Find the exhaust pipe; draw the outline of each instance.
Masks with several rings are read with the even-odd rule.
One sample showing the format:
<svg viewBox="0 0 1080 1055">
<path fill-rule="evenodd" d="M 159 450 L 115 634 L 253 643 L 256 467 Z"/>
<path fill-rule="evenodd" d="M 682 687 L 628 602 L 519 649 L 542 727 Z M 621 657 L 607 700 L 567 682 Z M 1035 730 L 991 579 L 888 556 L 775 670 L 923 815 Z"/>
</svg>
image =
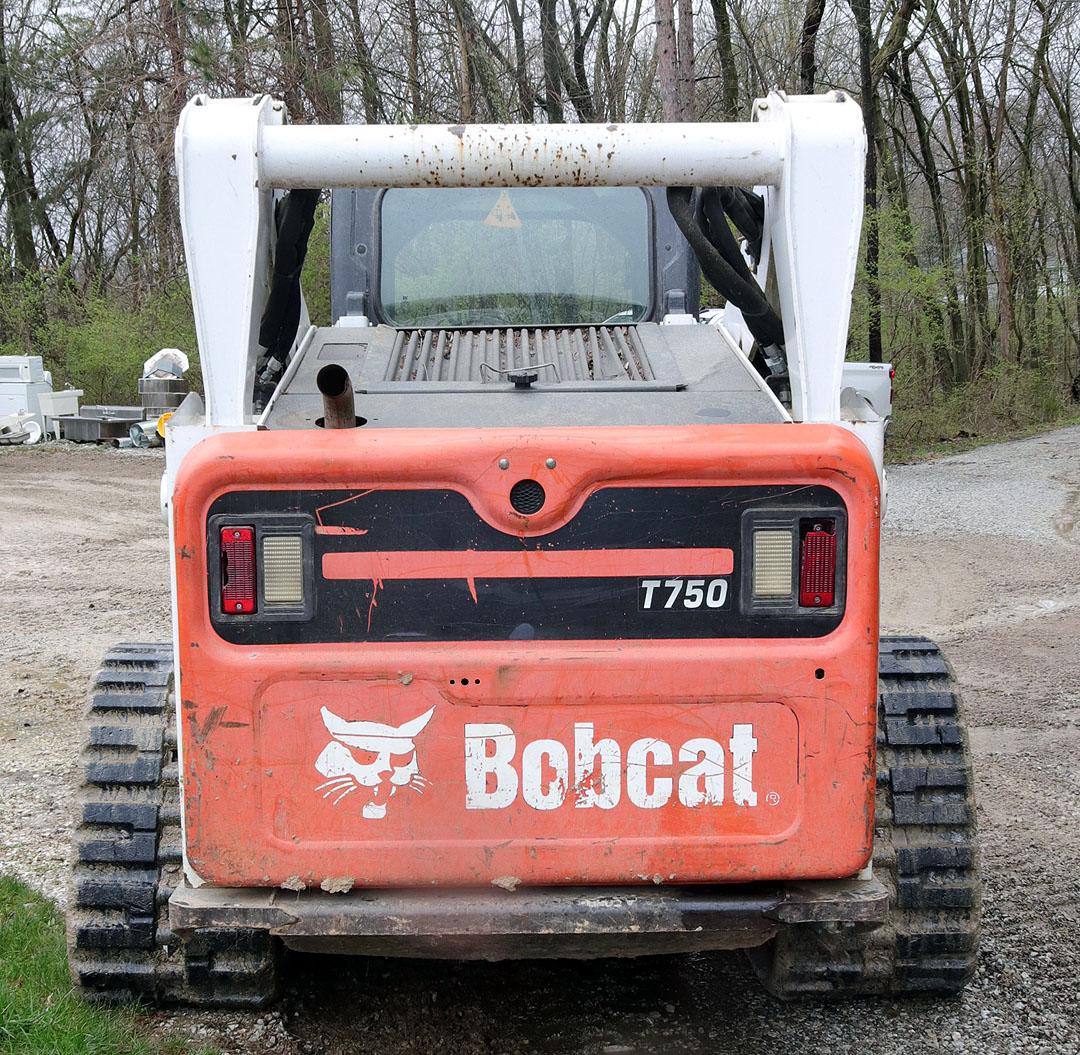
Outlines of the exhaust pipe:
<svg viewBox="0 0 1080 1055">
<path fill-rule="evenodd" d="M 323 397 L 324 417 L 319 424 L 328 429 L 354 428 L 359 423 L 356 416 L 353 388 L 348 372 L 338 364 L 328 364 L 319 370 L 316 379 L 317 386 Z"/>
</svg>

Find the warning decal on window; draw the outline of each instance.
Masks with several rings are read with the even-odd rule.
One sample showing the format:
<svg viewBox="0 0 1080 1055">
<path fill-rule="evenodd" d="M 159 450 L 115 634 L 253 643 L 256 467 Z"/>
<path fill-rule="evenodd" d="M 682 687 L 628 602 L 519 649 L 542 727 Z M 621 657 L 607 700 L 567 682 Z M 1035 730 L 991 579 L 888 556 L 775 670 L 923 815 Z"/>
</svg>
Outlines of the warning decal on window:
<svg viewBox="0 0 1080 1055">
<path fill-rule="evenodd" d="M 521 221 L 514 208 L 508 191 L 503 188 L 495 204 L 483 222 L 487 227 L 515 229 L 521 227 Z"/>
</svg>

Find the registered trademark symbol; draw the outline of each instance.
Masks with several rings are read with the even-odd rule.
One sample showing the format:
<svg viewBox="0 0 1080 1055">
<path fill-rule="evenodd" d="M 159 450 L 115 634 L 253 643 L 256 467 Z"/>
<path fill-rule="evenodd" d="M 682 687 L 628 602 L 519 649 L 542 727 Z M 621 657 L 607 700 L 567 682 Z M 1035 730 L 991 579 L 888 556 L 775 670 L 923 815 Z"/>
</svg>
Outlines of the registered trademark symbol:
<svg viewBox="0 0 1080 1055">
<path fill-rule="evenodd" d="M 780 803 L 781 797 L 779 793 L 775 791 L 771 791 L 766 794 L 765 799 L 766 803 L 771 806 L 775 806 Z"/>
</svg>

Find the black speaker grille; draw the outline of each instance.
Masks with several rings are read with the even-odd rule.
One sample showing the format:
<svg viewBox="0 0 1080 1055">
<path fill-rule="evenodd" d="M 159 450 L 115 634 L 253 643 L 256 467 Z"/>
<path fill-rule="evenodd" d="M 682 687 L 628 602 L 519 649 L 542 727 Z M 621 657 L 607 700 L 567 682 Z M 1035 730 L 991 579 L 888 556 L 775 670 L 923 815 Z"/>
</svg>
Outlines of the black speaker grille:
<svg viewBox="0 0 1080 1055">
<path fill-rule="evenodd" d="M 546 495 L 544 489 L 540 483 L 534 480 L 528 479 L 519 481 L 511 487 L 510 496 L 511 504 L 515 511 L 522 515 L 533 515 L 541 509 L 545 501 Z"/>
</svg>

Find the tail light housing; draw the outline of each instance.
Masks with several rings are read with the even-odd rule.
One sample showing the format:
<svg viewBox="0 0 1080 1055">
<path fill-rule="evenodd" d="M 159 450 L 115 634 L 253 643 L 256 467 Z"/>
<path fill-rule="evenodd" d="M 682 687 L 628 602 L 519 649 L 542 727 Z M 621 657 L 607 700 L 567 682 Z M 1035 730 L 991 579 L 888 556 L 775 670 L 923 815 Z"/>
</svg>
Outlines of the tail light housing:
<svg viewBox="0 0 1080 1055">
<path fill-rule="evenodd" d="M 207 599 L 211 620 L 219 626 L 230 625 L 242 638 L 250 635 L 253 624 L 310 620 L 314 614 L 314 525 L 312 517 L 302 514 L 211 514 L 207 526 Z"/>
<path fill-rule="evenodd" d="M 837 539 L 835 520 L 803 521 L 800 552 L 799 587 L 799 603 L 801 607 L 830 607 L 835 603 Z"/>
<path fill-rule="evenodd" d="M 843 617 L 846 595 L 846 551 L 847 512 L 833 493 L 822 488 L 818 493 L 809 488 L 791 493 L 792 502 L 748 509 L 742 517 L 742 564 L 740 606 L 743 611 L 767 617 L 770 630 L 775 633 L 781 622 L 795 635 L 812 632 L 809 628 L 837 624 Z"/>
<path fill-rule="evenodd" d="M 220 529 L 221 572 L 220 576 L 221 610 L 223 614 L 237 615 L 252 614 L 256 609 L 256 583 L 255 532 L 253 527 L 230 525 Z"/>
</svg>

